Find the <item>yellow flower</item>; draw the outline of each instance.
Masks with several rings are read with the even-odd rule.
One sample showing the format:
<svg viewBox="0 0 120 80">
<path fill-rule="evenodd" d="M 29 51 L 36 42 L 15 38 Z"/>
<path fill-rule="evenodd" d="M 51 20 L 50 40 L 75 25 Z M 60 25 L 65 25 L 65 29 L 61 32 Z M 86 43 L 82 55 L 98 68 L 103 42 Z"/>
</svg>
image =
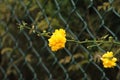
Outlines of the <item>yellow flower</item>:
<svg viewBox="0 0 120 80">
<path fill-rule="evenodd" d="M 101 59 L 103 63 L 103 66 L 106 68 L 113 68 L 115 66 L 116 66 L 117 57 L 116 59 L 113 55 L 113 52 L 107 52 L 103 55 L 102 55 Z"/>
<path fill-rule="evenodd" d="M 49 44 L 49 48 L 50 46 L 52 51 L 56 51 L 60 49 L 65 47 L 66 39 L 66 33 L 64 29 L 58 29 L 60 30 L 56 29 L 55 31 L 50 38 L 49 40 L 48 38 Z"/>
</svg>

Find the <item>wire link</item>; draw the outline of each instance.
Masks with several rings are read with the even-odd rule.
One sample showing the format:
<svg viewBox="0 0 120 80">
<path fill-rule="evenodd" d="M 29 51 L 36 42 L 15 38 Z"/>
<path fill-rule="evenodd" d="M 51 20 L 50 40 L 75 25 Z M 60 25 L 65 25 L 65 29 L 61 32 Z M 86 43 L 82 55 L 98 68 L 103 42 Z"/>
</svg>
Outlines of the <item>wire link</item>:
<svg viewBox="0 0 120 80">
<path fill-rule="evenodd" d="M 5 17 L 0 16 L 0 52 L 1 50 L 0 59 L 0 80 L 117 80 L 117 76 L 113 76 L 108 76 L 109 70 L 107 73 L 107 70 L 102 67 L 101 66 L 101 62 L 97 63 L 94 60 L 94 56 L 92 56 L 98 53 L 93 53 L 93 51 L 90 51 L 86 46 L 82 44 L 74 46 L 72 45 L 66 46 L 63 50 L 56 52 L 52 52 L 48 46 L 48 41 L 46 37 L 42 36 L 37 36 L 35 33 L 31 34 L 29 30 L 24 30 L 20 31 L 17 27 L 18 26 L 23 22 L 21 21 L 25 21 L 29 27 L 33 26 L 37 29 L 42 29 L 45 27 L 46 32 L 47 31 L 51 31 L 51 32 L 56 28 L 64 28 L 69 34 L 71 36 L 76 40 L 78 41 L 86 38 L 93 39 L 93 40 L 97 39 L 99 35 L 109 34 L 111 36 L 117 41 L 119 41 L 119 37 L 118 37 L 120 29 L 119 27 L 120 25 L 120 9 L 117 11 L 114 5 L 115 1 L 111 0 L 105 1 L 110 4 L 110 7 L 98 9 L 99 5 L 96 0 L 64 0 L 66 1 L 58 0 L 28 0 L 30 1 L 24 0 L 3 0 L 1 1 L 0 2 L 0 7 L 2 3 L 2 5 L 7 4 L 5 8 L 8 12 L 3 10 L 3 14 Z M 112 18 L 116 18 L 116 22 L 110 19 L 114 23 L 108 24 L 106 17 L 109 17 L 108 16 Z M 101 47 L 96 43 L 94 43 L 99 51 L 103 52 L 107 51 Z M 119 70 L 120 68 L 119 64 L 117 64 L 117 66 L 113 71 L 116 69 Z M 77 58 L 76 59 L 75 54 L 79 54 L 80 56 L 81 57 Z M 39 18 L 38 16 L 36 21 L 36 17 L 38 14 L 39 12 Z M 67 63 L 67 58 L 69 58 L 68 61 L 70 63 Z M 113 30 L 113 26 L 117 24 Z M 105 4 L 100 1 L 100 4 Z M 63 60 L 65 61 L 63 62 L 59 62 Z M 119 71 L 116 71 L 116 75 Z M 103 29 L 103 34 L 101 32 Z M 87 62 L 85 62 L 87 57 Z M 42 23 L 42 27 L 40 26 Z M 40 31 L 41 33 L 41 30 L 37 30 Z M 112 31 L 115 30 L 117 31 Z M 90 67 L 92 66 L 93 68 Z"/>
</svg>

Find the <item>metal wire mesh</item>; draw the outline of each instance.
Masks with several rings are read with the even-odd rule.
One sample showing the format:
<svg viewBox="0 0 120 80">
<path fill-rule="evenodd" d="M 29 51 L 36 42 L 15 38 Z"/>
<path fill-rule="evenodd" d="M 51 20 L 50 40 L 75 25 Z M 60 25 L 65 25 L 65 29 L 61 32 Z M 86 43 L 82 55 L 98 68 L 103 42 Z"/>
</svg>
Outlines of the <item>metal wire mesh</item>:
<svg viewBox="0 0 120 80">
<path fill-rule="evenodd" d="M 119 80 L 119 72 L 120 67 L 119 64 L 115 68 L 109 69 L 104 69 L 99 61 L 98 63 L 94 61 L 94 55 L 98 54 L 95 50 L 103 52 L 107 51 L 98 45 L 97 46 L 97 50 L 96 48 L 91 50 L 86 47 L 86 45 L 77 45 L 73 44 L 68 46 L 60 51 L 56 52 L 52 52 L 48 46 L 48 42 L 46 37 L 40 36 L 35 35 L 37 34 L 32 33 L 31 34 L 29 30 L 24 30 L 20 31 L 18 28 L 19 24 L 21 24 L 23 20 L 24 21 L 26 22 L 28 26 L 36 25 L 35 26 L 35 28 L 40 30 L 41 31 L 46 30 L 50 32 L 57 28 L 63 28 L 68 32 L 70 37 L 76 39 L 74 40 L 96 39 L 100 37 L 108 34 L 114 37 L 114 38 L 117 42 L 120 38 L 119 36 L 120 34 L 120 1 L 118 0 L 97 0 L 99 1 L 91 0 L 36 0 L 1 0 L 0 3 L 0 30 L 0 48 L 1 52 L 0 57 L 0 79 L 3 80 Z M 76 54 L 79 55 L 77 58 L 75 56 Z M 108 3 L 105 6 L 104 3 Z"/>
</svg>

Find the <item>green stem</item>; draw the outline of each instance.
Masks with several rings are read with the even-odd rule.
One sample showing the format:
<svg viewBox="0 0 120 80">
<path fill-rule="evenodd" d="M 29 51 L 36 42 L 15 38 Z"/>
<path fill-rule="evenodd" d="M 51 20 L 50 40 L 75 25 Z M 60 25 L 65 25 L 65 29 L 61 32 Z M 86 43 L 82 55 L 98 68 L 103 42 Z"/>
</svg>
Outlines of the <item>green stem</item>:
<svg viewBox="0 0 120 80">
<path fill-rule="evenodd" d="M 119 45 L 120 45 L 120 42 L 113 41 L 115 42 L 112 43 Z"/>
<path fill-rule="evenodd" d="M 97 40 L 90 40 L 80 41 L 70 40 L 66 40 L 69 42 L 74 42 L 79 44 L 92 43 L 108 43 L 106 44 L 111 43 L 115 44 L 120 45 L 120 42 L 112 41 L 113 42 L 109 41 Z"/>
<path fill-rule="evenodd" d="M 49 33 L 42 33 L 38 31 L 35 30 L 35 32 L 41 36 L 51 37 L 47 34 Z M 31 30 L 33 28 L 28 27 L 24 27 L 27 29 Z M 33 30 L 34 30 L 35 29 L 33 29 Z"/>
</svg>

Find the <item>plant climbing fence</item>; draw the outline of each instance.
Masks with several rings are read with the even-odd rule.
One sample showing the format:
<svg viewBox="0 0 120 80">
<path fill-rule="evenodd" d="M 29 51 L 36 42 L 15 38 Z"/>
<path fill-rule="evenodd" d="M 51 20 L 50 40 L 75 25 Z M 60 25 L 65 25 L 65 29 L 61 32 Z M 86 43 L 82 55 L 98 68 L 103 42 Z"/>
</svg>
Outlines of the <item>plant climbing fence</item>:
<svg viewBox="0 0 120 80">
<path fill-rule="evenodd" d="M 0 0 L 0 80 L 120 80 L 120 65 L 119 61 L 120 57 L 119 52 L 120 54 L 120 42 L 119 44 L 120 36 L 120 0 Z M 52 51 L 48 44 L 49 44 L 49 38 L 52 34 L 56 29 L 63 29 L 66 31 L 67 39 L 72 40 L 65 43 L 65 47 L 57 51 Z M 102 64 L 101 57 L 105 52 L 110 51 L 114 53 L 117 60 L 115 67 L 109 68 L 105 68 L 104 64 Z M 111 41 L 105 43 L 101 41 Z M 41 33 L 45 35 L 46 36 L 42 36 Z M 47 36 L 46 33 L 50 35 L 50 36 Z M 98 39 L 98 44 L 97 42 Z"/>
</svg>

